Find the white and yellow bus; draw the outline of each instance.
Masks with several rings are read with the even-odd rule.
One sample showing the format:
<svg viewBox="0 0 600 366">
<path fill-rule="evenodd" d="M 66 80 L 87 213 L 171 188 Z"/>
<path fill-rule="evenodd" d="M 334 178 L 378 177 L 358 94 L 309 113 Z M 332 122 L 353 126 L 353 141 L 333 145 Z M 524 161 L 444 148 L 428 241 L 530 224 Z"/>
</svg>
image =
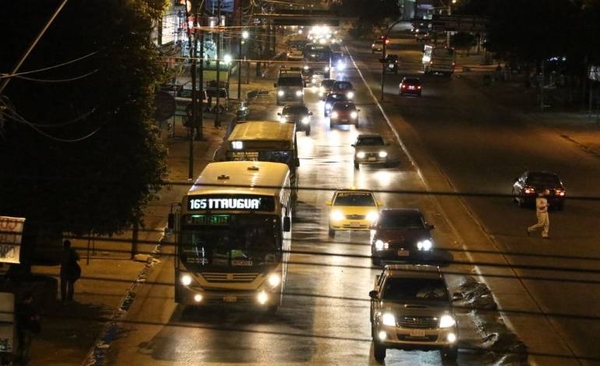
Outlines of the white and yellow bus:
<svg viewBox="0 0 600 366">
<path fill-rule="evenodd" d="M 175 302 L 187 305 L 236 304 L 261 308 L 273 313 L 281 305 L 291 244 L 292 200 L 290 186 L 290 171 L 287 165 L 280 163 L 251 161 L 209 162 L 184 198 L 179 212 L 169 216 L 169 226 L 173 231 L 176 239 L 175 264 Z"/>
</svg>

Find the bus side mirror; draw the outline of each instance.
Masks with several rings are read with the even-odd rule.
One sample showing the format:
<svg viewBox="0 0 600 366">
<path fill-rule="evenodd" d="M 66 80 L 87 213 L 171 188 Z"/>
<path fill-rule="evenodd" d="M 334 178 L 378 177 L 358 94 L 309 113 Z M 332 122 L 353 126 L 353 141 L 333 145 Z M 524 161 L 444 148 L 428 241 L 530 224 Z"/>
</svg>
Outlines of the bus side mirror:
<svg viewBox="0 0 600 366">
<path fill-rule="evenodd" d="M 289 216 L 285 216 L 284 218 L 283 225 L 283 231 L 286 232 L 290 232 L 291 230 L 291 220 Z"/>
<path fill-rule="evenodd" d="M 167 228 L 171 230 L 174 229 L 175 223 L 175 214 L 173 213 L 169 213 L 168 215 Z"/>
</svg>

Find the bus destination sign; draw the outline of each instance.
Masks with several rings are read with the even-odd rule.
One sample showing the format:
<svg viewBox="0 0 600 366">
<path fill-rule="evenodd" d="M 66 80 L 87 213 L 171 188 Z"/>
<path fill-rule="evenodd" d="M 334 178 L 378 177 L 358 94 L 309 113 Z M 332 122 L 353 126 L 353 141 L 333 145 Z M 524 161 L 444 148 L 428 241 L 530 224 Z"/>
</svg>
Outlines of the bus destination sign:
<svg viewBox="0 0 600 366">
<path fill-rule="evenodd" d="M 270 212 L 275 210 L 275 203 L 274 198 L 269 196 L 249 195 L 204 195 L 202 196 L 189 196 L 187 207 L 189 211 L 208 211 L 212 210 L 223 211 L 265 211 Z"/>
</svg>

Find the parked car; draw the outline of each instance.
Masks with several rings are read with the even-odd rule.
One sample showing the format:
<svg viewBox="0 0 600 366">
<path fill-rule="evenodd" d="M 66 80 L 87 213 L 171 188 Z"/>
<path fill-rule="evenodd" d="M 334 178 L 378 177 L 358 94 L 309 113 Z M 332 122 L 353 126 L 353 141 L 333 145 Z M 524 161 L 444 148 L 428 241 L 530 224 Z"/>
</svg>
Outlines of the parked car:
<svg viewBox="0 0 600 366">
<path fill-rule="evenodd" d="M 379 211 L 382 203 L 376 199 L 375 195 L 371 190 L 357 189 L 341 189 L 334 192 L 332 199 L 325 203 L 331 207 L 329 222 L 329 237 L 334 237 L 336 231 L 343 230 L 357 230 L 364 231 L 369 230 L 373 222 L 377 220 Z"/>
<path fill-rule="evenodd" d="M 339 101 L 333 103 L 329 115 L 330 124 L 330 128 L 332 128 L 336 125 L 345 124 L 354 124 L 357 129 L 359 128 L 359 117 L 358 113 L 361 109 L 357 109 L 355 105 L 352 101 Z"/>
<path fill-rule="evenodd" d="M 411 94 L 420 97 L 422 93 L 422 85 L 419 77 L 403 77 L 399 85 L 399 95 L 402 96 L 406 94 Z"/>
<path fill-rule="evenodd" d="M 558 174 L 553 172 L 543 171 L 526 171 L 518 177 L 514 179 L 512 187 L 512 193 L 513 199 L 520 207 L 529 206 L 535 206 L 535 200 L 539 192 L 543 192 L 549 204 L 550 209 L 564 210 L 566 195 L 566 190 Z"/>
<path fill-rule="evenodd" d="M 324 117 L 328 117 L 332 108 L 334 103 L 340 101 L 350 101 L 345 93 L 329 93 L 326 97 L 324 103 Z"/>
<path fill-rule="evenodd" d="M 373 265 L 379 265 L 383 262 L 387 263 L 392 261 L 417 262 L 430 259 L 430 255 L 433 248 L 433 239 L 431 233 L 435 226 L 428 223 L 419 209 L 415 208 L 393 208 L 381 210 L 378 220 L 374 222 L 371 228 L 371 253 Z"/>
<path fill-rule="evenodd" d="M 359 134 L 352 146 L 355 150 L 353 163 L 356 170 L 358 170 L 361 164 L 366 164 L 370 165 L 379 164 L 387 167 L 399 161 L 399 158 L 395 152 L 391 147 L 383 138 L 380 134 L 370 133 L 365 134 Z"/>
<path fill-rule="evenodd" d="M 282 111 L 278 113 L 281 122 L 286 123 L 296 123 L 296 131 L 304 131 L 306 136 L 309 136 L 311 132 L 311 126 L 312 112 L 308 109 L 306 105 L 298 103 L 299 104 L 287 104 L 283 107 Z"/>
<path fill-rule="evenodd" d="M 465 297 L 459 291 L 450 295 L 445 277 L 438 267 L 417 265 L 391 265 L 385 267 L 380 275 L 376 276 L 374 287 L 369 293 L 370 299 L 370 315 L 371 331 L 375 360 L 379 363 L 384 363 L 387 349 L 414 350 L 439 350 L 443 359 L 452 362 L 456 360 L 458 355 L 458 342 L 459 338 L 457 322 L 454 311 L 453 302 L 461 300 Z"/>
</svg>

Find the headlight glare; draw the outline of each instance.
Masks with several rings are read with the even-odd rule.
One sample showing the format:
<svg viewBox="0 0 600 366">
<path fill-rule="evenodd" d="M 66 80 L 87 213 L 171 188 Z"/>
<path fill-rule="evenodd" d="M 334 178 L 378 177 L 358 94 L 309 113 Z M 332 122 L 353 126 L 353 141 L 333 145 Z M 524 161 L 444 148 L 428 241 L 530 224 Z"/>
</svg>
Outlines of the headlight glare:
<svg viewBox="0 0 600 366">
<path fill-rule="evenodd" d="M 418 250 L 423 251 L 430 251 L 432 247 L 432 241 L 428 239 L 426 239 L 418 242 L 417 245 Z"/>
<path fill-rule="evenodd" d="M 389 247 L 388 243 L 384 242 L 380 239 L 379 239 L 375 241 L 375 246 L 376 250 L 380 251 L 381 250 L 387 249 Z"/>
<path fill-rule="evenodd" d="M 185 286 L 189 286 L 191 284 L 192 280 L 192 279 L 191 275 L 187 274 L 185 274 L 180 277 L 180 279 L 181 283 Z"/>
<path fill-rule="evenodd" d="M 331 213 L 330 217 L 332 221 L 339 221 L 344 219 L 344 215 L 341 211 L 337 210 L 333 210 Z"/>
<path fill-rule="evenodd" d="M 452 316 L 448 315 L 443 315 L 440 319 L 440 328 L 446 328 L 453 327 L 456 323 L 455 319 Z"/>
<path fill-rule="evenodd" d="M 361 151 L 360 151 L 356 153 L 357 158 L 358 158 L 362 159 L 366 157 L 366 156 L 365 152 Z"/>
<path fill-rule="evenodd" d="M 389 313 L 384 313 L 382 316 L 382 324 L 386 326 L 395 326 L 396 324 L 395 318 L 393 314 Z"/>
<path fill-rule="evenodd" d="M 281 277 L 278 275 L 280 274 L 272 273 L 274 274 L 270 274 L 268 278 L 268 282 L 271 287 L 275 287 L 279 285 L 281 282 Z"/>
<path fill-rule="evenodd" d="M 378 155 L 380 158 L 384 158 L 387 157 L 388 153 L 385 151 L 380 151 L 378 154 Z"/>
<path fill-rule="evenodd" d="M 373 222 L 375 222 L 378 218 L 379 217 L 378 212 L 372 211 L 368 213 L 367 213 L 366 217 L 368 221 Z"/>
<path fill-rule="evenodd" d="M 331 118 L 338 118 L 338 112 L 335 111 L 331 113 Z"/>
<path fill-rule="evenodd" d="M 284 96 L 285 93 L 283 92 L 285 91 L 279 90 L 277 93 L 278 96 Z"/>
<path fill-rule="evenodd" d="M 351 112 L 351 116 L 350 114 L 351 118 L 355 119 L 356 118 L 357 118 L 358 115 L 356 111 Z"/>
</svg>

